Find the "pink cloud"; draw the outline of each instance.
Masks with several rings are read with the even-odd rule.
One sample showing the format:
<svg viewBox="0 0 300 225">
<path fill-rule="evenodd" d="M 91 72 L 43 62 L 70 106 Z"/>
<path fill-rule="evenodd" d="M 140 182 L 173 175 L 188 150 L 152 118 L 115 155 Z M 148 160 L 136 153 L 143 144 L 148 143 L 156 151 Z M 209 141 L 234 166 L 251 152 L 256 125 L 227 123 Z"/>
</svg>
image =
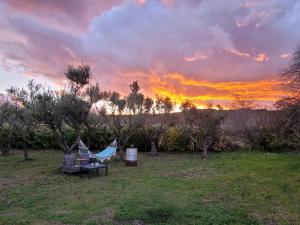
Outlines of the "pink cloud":
<svg viewBox="0 0 300 225">
<path fill-rule="evenodd" d="M 254 61 L 262 63 L 261 62 L 269 61 L 269 57 L 264 53 L 260 53 L 255 57 L 253 59 Z"/>
<path fill-rule="evenodd" d="M 283 53 L 279 56 L 284 59 L 285 59 L 289 58 L 291 54 L 289 53 Z"/>
<path fill-rule="evenodd" d="M 97 16 L 117 5 L 121 4 L 123 0 L 114 0 L 106 1 L 90 0 L 87 2 L 84 0 L 75 0 L 77 1 L 69 0 L 58 1 L 46 0 L 28 0 L 24 1 L 14 0 L 4 0 L 7 6 L 16 14 L 24 15 L 32 17 L 37 19 L 41 22 L 48 26 L 54 26 L 62 30 L 79 31 L 85 30 L 94 16 Z"/>
<path fill-rule="evenodd" d="M 276 0 L 252 1 L 241 7 L 245 1 L 239 0 L 228 1 L 218 0 L 190 0 L 186 1 L 172 0 L 161 0 L 143 1 L 141 6 L 135 0 L 128 0 L 100 1 L 92 0 L 88 2 L 82 0 L 72 1 L 29 0 L 29 1 L 5 0 L 0 3 L 0 67 L 8 69 L 20 68 L 21 73 L 27 73 L 34 77 L 44 77 L 58 81 L 62 79 L 64 70 L 68 64 L 77 65 L 81 63 L 87 63 L 91 65 L 93 70 L 93 79 L 101 82 L 103 87 L 116 89 L 126 93 L 128 83 L 138 79 L 150 94 L 148 74 L 154 73 L 162 77 L 166 74 L 175 73 L 183 74 L 191 79 L 206 80 L 210 82 L 250 82 L 258 80 L 262 80 L 271 74 L 275 74 L 287 63 L 286 58 L 281 56 L 284 52 L 292 52 L 300 39 L 300 31 L 293 28 L 300 22 L 299 3 Z M 237 21 L 241 23 L 240 27 L 235 26 Z M 193 93 L 198 91 L 193 88 Z"/>
<path fill-rule="evenodd" d="M 188 56 L 184 57 L 184 60 L 188 62 L 193 62 L 197 60 L 203 60 L 207 58 L 209 56 L 200 53 L 196 53 L 196 54 L 191 55 L 193 56 Z"/>
</svg>

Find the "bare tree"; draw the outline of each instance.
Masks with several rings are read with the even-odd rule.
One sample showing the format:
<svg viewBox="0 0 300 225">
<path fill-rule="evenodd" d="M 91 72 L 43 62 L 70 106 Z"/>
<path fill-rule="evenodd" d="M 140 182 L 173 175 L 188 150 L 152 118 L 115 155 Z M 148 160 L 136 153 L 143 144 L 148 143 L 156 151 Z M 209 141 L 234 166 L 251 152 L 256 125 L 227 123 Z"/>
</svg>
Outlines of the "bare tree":
<svg viewBox="0 0 300 225">
<path fill-rule="evenodd" d="M 294 93 L 293 99 L 294 98 L 300 99 L 300 46 L 299 46 L 294 53 L 290 63 L 286 68 L 281 71 L 281 73 L 288 83 L 287 87 Z"/>
<path fill-rule="evenodd" d="M 219 111 L 225 110 L 224 109 L 224 108 L 221 104 L 217 104 L 216 107 Z"/>
<path fill-rule="evenodd" d="M 209 109 L 213 109 L 214 106 L 212 102 L 207 102 L 206 106 L 208 110 Z"/>
<path fill-rule="evenodd" d="M 256 102 L 255 102 L 253 97 L 251 96 L 243 97 L 238 94 L 235 94 L 234 97 L 234 99 L 231 104 L 231 109 L 235 110 L 239 110 L 254 109 L 257 107 Z"/>
<path fill-rule="evenodd" d="M 277 108 L 281 110 L 284 114 L 283 119 L 282 133 L 281 137 L 284 139 L 289 141 L 289 144 L 297 148 L 300 148 L 300 88 L 300 45 L 294 53 L 293 57 L 292 57 L 291 61 L 287 67 L 281 71 L 282 76 L 287 82 L 286 87 L 291 91 L 291 96 L 282 99 L 276 103 Z"/>
</svg>

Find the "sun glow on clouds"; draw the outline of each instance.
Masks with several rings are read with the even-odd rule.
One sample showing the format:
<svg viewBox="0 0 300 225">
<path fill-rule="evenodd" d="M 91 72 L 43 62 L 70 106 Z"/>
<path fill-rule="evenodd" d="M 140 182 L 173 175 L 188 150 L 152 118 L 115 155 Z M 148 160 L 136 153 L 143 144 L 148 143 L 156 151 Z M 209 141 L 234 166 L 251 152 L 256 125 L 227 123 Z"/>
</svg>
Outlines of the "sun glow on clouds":
<svg viewBox="0 0 300 225">
<path fill-rule="evenodd" d="M 248 82 L 235 82 L 231 81 L 225 82 L 212 82 L 194 79 L 188 77 L 181 74 L 173 73 L 175 74 L 168 74 L 163 76 L 159 76 L 155 74 L 151 74 L 149 84 L 154 95 L 170 96 L 169 97 L 178 104 L 187 99 L 192 100 L 200 109 L 206 106 L 207 102 L 212 102 L 216 104 L 222 104 L 227 108 L 230 104 L 237 94 L 244 99 L 254 99 L 259 104 L 272 106 L 279 99 L 288 94 L 281 88 L 282 81 L 274 78 L 271 78 L 264 80 Z"/>
<path fill-rule="evenodd" d="M 230 49 L 226 50 L 226 51 L 237 56 L 244 57 L 250 57 L 250 54 L 249 54 L 245 52 L 241 52 L 233 49 Z"/>
<path fill-rule="evenodd" d="M 245 52 L 241 52 L 233 49 L 229 49 L 224 51 L 227 52 L 237 56 L 242 57 L 248 58 L 252 56 L 251 55 Z M 269 57 L 264 53 L 259 53 L 259 54 L 253 57 L 253 60 L 260 63 L 267 61 L 269 61 Z M 286 58 L 290 55 L 286 54 L 282 54 L 281 57 L 282 58 Z"/>
<path fill-rule="evenodd" d="M 197 60 L 203 60 L 207 58 L 207 56 L 203 54 L 197 53 L 199 54 L 193 54 L 195 55 L 185 57 L 184 60 L 188 62 L 193 62 Z"/>
<path fill-rule="evenodd" d="M 258 62 L 264 62 L 269 60 L 269 57 L 264 53 L 260 53 L 254 58 L 252 59 Z"/>
<path fill-rule="evenodd" d="M 295 47 L 300 39 L 299 29 L 294 29 L 300 21 L 299 11 L 300 7 L 299 1 L 265 0 L 236 0 L 232 1 L 216 0 L 121 0 L 99 1 L 95 0 L 57 1 L 29 0 L 25 1 L 13 0 L 1 0 L 0 5 L 0 69 L 9 71 L 15 68 L 21 79 L 33 78 L 49 80 L 60 85 L 67 65 L 77 65 L 84 63 L 91 65 L 94 81 L 98 81 L 104 90 L 116 90 L 125 95 L 128 94 L 128 84 L 138 79 L 145 95 L 154 96 L 155 94 L 168 95 L 177 101 L 189 98 L 199 105 L 205 105 L 207 100 L 226 104 L 237 93 L 246 97 L 253 96 L 260 102 L 272 103 L 283 94 L 277 80 L 270 79 L 268 75 L 276 73 L 287 64 Z M 17 77 L 2 76 L 3 83 L 10 81 L 17 83 Z"/>
</svg>

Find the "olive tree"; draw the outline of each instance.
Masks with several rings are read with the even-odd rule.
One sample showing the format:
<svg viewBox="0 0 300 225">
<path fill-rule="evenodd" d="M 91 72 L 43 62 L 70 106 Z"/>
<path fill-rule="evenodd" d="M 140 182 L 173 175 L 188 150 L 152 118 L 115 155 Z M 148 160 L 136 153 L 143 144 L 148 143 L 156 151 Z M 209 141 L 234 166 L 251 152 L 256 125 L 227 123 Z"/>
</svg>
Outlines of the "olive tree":
<svg viewBox="0 0 300 225">
<path fill-rule="evenodd" d="M 1 94 L 0 97 L 0 149 L 2 153 L 2 155 L 9 155 L 9 152 L 11 147 L 12 131 L 12 127 L 13 117 L 11 113 L 13 106 L 10 101 L 8 97 L 8 96 Z"/>
<path fill-rule="evenodd" d="M 181 104 L 181 108 L 183 115 L 183 120 L 182 127 L 186 132 L 189 136 L 191 141 L 194 146 L 194 149 L 201 149 L 203 153 L 203 159 L 208 159 L 208 150 L 212 148 L 216 144 L 218 143 L 221 129 L 220 126 L 224 118 L 216 113 L 215 110 L 210 109 L 206 110 L 198 110 L 194 104 L 190 100 L 186 100 Z"/>
<path fill-rule="evenodd" d="M 151 144 L 151 154 L 156 155 L 158 151 L 159 143 L 163 134 L 165 133 L 171 121 L 171 113 L 174 107 L 174 104 L 169 97 L 165 97 L 157 96 L 155 100 L 153 100 L 149 97 L 145 98 L 143 105 L 144 109 L 142 120 L 142 127 L 148 139 Z"/>
<path fill-rule="evenodd" d="M 31 111 L 26 108 L 22 107 L 20 107 L 16 105 L 13 109 L 12 114 L 14 118 L 13 122 L 12 123 L 12 127 L 17 131 L 18 131 L 21 136 L 22 146 L 24 158 L 24 160 L 30 160 L 29 154 L 28 151 L 28 145 L 27 145 L 30 133 L 34 128 L 38 125 L 36 119 L 35 121 L 33 117 Z"/>
<path fill-rule="evenodd" d="M 132 135 L 134 130 L 138 129 L 140 126 L 140 122 L 138 114 L 142 113 L 142 109 L 144 97 L 140 92 L 140 87 L 136 81 L 130 84 L 130 94 L 126 97 L 122 97 L 118 92 L 114 92 L 110 93 L 110 96 L 108 100 L 108 104 L 110 109 L 111 114 L 108 119 L 109 125 L 112 131 L 113 135 L 117 138 L 118 142 L 118 147 L 121 153 L 123 153 Z"/>
<path fill-rule="evenodd" d="M 42 87 L 41 85 L 37 84 L 32 80 L 30 80 L 25 88 L 19 89 L 12 87 L 7 90 L 8 95 L 13 103 L 10 109 L 10 113 L 12 118 L 11 125 L 21 136 L 23 152 L 24 152 L 24 159 L 29 160 L 30 158 L 28 152 L 28 146 L 27 146 L 29 135 L 33 128 L 39 125 L 39 122 L 34 118 L 32 105 L 33 103 L 33 99 L 40 91 Z"/>
<path fill-rule="evenodd" d="M 109 93 L 105 91 L 100 90 L 100 86 L 96 83 L 95 85 L 91 86 L 86 89 L 85 98 L 93 106 L 90 111 L 87 118 L 83 123 L 84 127 L 83 128 L 85 133 L 87 137 L 87 144 L 90 149 L 91 145 L 91 139 L 94 135 L 99 129 L 104 129 L 106 125 L 107 121 L 107 112 L 105 107 L 104 106 L 100 107 L 98 107 L 96 103 L 101 100 L 105 100 L 109 98 Z"/>
<path fill-rule="evenodd" d="M 67 83 L 66 87 L 62 90 L 52 90 L 37 84 L 32 83 L 32 88 L 27 89 L 20 89 L 14 88 L 9 92 L 17 98 L 22 106 L 31 110 L 33 118 L 43 124 L 47 125 L 53 132 L 60 147 L 65 154 L 70 154 L 78 144 L 81 137 L 80 131 L 85 121 L 87 120 L 91 107 L 102 98 L 102 95 L 98 84 L 93 85 L 90 83 L 91 73 L 90 67 L 87 65 L 83 65 L 76 67 L 68 66 L 65 75 Z M 76 134 L 76 139 L 69 143 L 67 139 L 66 129 L 69 127 L 74 129 Z"/>
</svg>

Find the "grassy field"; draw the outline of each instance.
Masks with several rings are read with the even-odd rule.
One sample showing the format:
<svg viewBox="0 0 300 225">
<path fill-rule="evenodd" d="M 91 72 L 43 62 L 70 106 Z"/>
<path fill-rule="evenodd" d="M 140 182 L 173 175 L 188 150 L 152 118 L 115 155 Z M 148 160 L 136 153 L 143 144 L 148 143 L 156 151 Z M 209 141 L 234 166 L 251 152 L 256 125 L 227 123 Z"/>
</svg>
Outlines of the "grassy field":
<svg viewBox="0 0 300 225">
<path fill-rule="evenodd" d="M 139 167 L 125 167 L 122 162 L 114 162 L 110 163 L 109 177 L 104 175 L 89 177 L 68 176 L 57 173 L 55 169 L 61 164 L 63 156 L 61 152 L 53 151 L 36 151 L 31 153 L 35 160 L 28 162 L 22 160 L 22 153 L 15 151 L 12 156 L 0 157 L 0 224 L 6 225 L 15 224 L 91 224 L 184 224 L 218 225 L 223 224 L 300 224 L 300 156 L 295 154 L 274 154 L 251 152 L 241 152 L 213 154 L 209 160 L 205 161 L 200 160 L 200 154 L 172 154 L 162 153 L 156 157 L 152 157 L 146 154 L 139 154 Z"/>
</svg>

